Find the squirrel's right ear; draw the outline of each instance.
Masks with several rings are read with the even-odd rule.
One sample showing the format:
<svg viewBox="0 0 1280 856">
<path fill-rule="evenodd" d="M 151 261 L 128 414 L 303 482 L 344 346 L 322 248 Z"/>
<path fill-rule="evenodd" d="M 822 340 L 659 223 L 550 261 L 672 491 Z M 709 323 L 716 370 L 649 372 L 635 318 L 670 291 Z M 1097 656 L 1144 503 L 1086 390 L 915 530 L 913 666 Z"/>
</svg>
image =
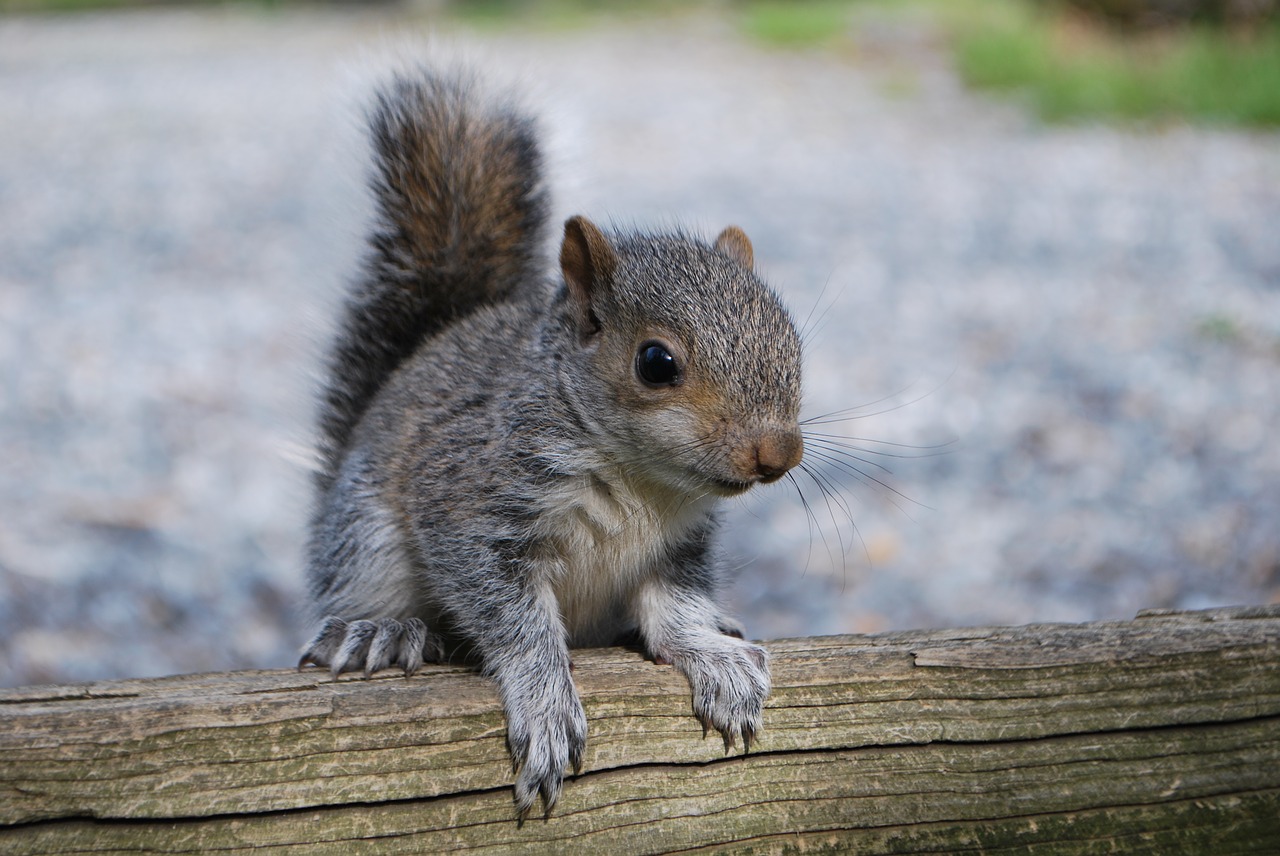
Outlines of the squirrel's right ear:
<svg viewBox="0 0 1280 856">
<path fill-rule="evenodd" d="M 560 255 L 560 263 L 571 300 L 577 311 L 580 335 L 585 341 L 599 331 L 600 323 L 592 306 L 600 290 L 612 277 L 617 264 L 617 258 L 612 246 L 598 227 L 584 217 L 576 216 L 567 220 Z"/>
<path fill-rule="evenodd" d="M 722 231 L 715 241 L 715 248 L 750 271 L 754 267 L 753 248 L 748 237 L 742 229 L 736 226 L 729 226 Z"/>
</svg>

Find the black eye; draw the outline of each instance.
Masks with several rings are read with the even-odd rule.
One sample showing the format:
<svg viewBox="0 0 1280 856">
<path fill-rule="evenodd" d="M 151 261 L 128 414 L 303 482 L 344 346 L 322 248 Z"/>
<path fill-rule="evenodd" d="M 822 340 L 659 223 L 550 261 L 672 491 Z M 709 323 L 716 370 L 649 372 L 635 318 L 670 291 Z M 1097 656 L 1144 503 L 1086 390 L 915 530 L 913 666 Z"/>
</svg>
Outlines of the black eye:
<svg viewBox="0 0 1280 856">
<path fill-rule="evenodd" d="M 636 367 L 637 374 L 645 383 L 656 386 L 674 385 L 680 378 L 680 368 L 675 357 L 660 342 L 649 341 L 642 344 L 637 352 Z"/>
</svg>

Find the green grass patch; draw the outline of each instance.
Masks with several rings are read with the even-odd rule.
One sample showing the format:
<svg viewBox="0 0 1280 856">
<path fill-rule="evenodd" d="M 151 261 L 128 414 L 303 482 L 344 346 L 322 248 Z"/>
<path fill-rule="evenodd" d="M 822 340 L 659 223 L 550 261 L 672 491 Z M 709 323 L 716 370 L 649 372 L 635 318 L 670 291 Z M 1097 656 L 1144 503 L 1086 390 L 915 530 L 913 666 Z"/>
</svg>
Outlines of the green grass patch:
<svg viewBox="0 0 1280 856">
<path fill-rule="evenodd" d="M 1196 333 L 1202 338 L 1214 342 L 1224 344 L 1235 344 L 1243 338 L 1238 324 L 1230 317 L 1224 314 L 1214 313 L 1201 318 L 1196 327 Z"/>
<path fill-rule="evenodd" d="M 978 88 L 1017 93 L 1028 100 L 1040 116 L 1049 120 L 1106 119 L 1131 120 L 1189 119 L 1261 126 L 1280 126 L 1280 26 L 1270 24 L 1247 34 L 1208 26 L 1123 34 L 1077 15 L 1003 0 L 984 0 L 985 11 L 963 16 L 956 9 L 944 15 L 953 39 L 957 65 L 966 82 Z"/>
<path fill-rule="evenodd" d="M 850 26 L 851 3 L 847 0 L 761 0 L 744 4 L 740 14 L 740 25 L 747 34 L 760 41 L 774 46 L 791 48 L 820 46 L 829 43 L 846 34 Z"/>
<path fill-rule="evenodd" d="M 866 21 L 931 19 L 952 49 L 959 73 L 971 87 L 1013 95 L 1026 101 L 1039 116 L 1051 121 L 1089 120 L 1158 121 L 1181 119 L 1256 126 L 1280 126 L 1280 23 L 1263 24 L 1248 32 L 1207 25 L 1125 33 L 1059 5 L 1032 0 L 748 0 L 732 7 L 744 32 L 767 45 L 805 48 L 859 41 Z"/>
<path fill-rule="evenodd" d="M 445 6 L 449 18 L 466 26 L 482 29 L 509 29 L 513 27 L 551 32 L 582 29 L 601 24 L 673 17 L 698 3 L 685 3 L 680 0 L 453 0 Z"/>
</svg>

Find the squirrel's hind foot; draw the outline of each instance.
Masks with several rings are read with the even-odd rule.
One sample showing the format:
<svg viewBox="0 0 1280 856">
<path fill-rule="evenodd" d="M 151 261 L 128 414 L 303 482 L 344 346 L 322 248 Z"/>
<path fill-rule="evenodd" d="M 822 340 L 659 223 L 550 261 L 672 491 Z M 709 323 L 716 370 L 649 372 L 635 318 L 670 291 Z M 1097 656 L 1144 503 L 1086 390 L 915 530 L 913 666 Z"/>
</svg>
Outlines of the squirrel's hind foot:
<svg viewBox="0 0 1280 856">
<path fill-rule="evenodd" d="M 299 669 L 311 664 L 329 668 L 334 679 L 344 672 L 362 670 L 366 679 L 376 671 L 393 666 L 401 667 L 407 677 L 413 675 L 424 662 L 441 662 L 444 658 L 443 639 L 429 631 L 424 622 L 415 617 L 403 623 L 392 618 L 348 621 L 336 616 L 327 616 L 317 633 L 304 648 L 298 665 Z"/>
</svg>

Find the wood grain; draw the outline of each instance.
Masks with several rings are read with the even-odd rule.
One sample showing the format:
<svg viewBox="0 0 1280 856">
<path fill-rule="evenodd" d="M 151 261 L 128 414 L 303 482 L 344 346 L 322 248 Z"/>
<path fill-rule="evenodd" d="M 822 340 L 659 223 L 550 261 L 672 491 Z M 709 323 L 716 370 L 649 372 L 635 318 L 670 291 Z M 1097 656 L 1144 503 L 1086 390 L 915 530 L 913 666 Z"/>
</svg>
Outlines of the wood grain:
<svg viewBox="0 0 1280 856">
<path fill-rule="evenodd" d="M 1280 852 L 1280 606 L 1184 613 L 1148 612 L 1129 622 L 966 629 L 786 640 L 770 643 L 775 684 L 757 749 L 726 757 L 716 735 L 703 741 L 682 677 L 623 648 L 575 652 L 575 673 L 591 727 L 584 773 L 568 782 L 553 817 L 516 826 L 502 716 L 492 685 L 464 667 L 429 667 L 410 680 L 391 673 L 332 682 L 319 670 L 250 672 L 0 690 L 0 853 L 237 851 L 266 846 L 311 853 L 572 851 L 626 853 L 689 851 L 761 853 L 788 852 Z"/>
</svg>

